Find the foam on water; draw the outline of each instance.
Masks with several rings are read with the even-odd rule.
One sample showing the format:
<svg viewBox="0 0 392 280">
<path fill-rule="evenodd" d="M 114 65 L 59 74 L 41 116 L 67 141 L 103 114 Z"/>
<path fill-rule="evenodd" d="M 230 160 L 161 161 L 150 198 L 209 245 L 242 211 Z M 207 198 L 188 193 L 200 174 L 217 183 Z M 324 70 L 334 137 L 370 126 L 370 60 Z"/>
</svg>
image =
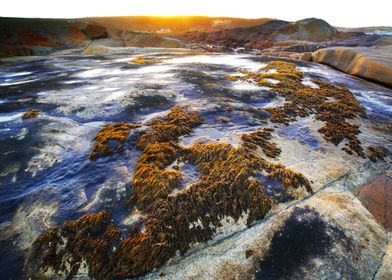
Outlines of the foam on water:
<svg viewBox="0 0 392 280">
<path fill-rule="evenodd" d="M 0 115 L 0 122 L 7 122 L 19 119 L 23 116 L 23 113 L 18 113 L 16 114 Z"/>
<path fill-rule="evenodd" d="M 39 80 L 36 78 L 32 79 L 22 80 L 17 81 L 13 81 L 7 82 L 7 79 L 5 82 L 1 83 L 0 82 L 0 86 L 10 86 L 23 84 L 28 83 L 29 83 Z"/>
<path fill-rule="evenodd" d="M 166 63 L 173 64 L 184 64 L 195 63 L 210 64 L 214 64 L 232 67 L 244 68 L 250 71 L 257 71 L 261 68 L 266 66 L 266 64 L 258 62 L 253 61 L 249 59 L 246 59 L 246 56 L 236 55 L 197 55 L 193 56 L 190 56 L 178 58 L 174 58 Z"/>
</svg>

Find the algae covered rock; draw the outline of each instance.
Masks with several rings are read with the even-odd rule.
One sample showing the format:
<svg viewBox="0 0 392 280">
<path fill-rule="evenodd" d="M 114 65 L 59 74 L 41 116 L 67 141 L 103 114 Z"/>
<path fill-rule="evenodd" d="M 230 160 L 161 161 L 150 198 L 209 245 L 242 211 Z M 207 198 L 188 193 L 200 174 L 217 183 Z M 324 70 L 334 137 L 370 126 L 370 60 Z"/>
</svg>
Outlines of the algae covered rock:
<svg viewBox="0 0 392 280">
<path fill-rule="evenodd" d="M 389 241 L 388 235 L 353 195 L 343 186 L 336 185 L 326 188 L 310 198 L 270 216 L 246 231 L 240 232 L 207 247 L 202 248 L 192 256 L 184 258 L 175 264 L 169 264 L 144 279 L 159 279 L 159 273 L 175 278 L 190 279 L 194 278 L 223 279 L 239 278 L 245 279 L 371 279 L 379 271 L 380 276 L 389 275 L 388 253 L 384 257 Z M 384 270 L 378 270 L 380 265 L 384 266 Z"/>
</svg>

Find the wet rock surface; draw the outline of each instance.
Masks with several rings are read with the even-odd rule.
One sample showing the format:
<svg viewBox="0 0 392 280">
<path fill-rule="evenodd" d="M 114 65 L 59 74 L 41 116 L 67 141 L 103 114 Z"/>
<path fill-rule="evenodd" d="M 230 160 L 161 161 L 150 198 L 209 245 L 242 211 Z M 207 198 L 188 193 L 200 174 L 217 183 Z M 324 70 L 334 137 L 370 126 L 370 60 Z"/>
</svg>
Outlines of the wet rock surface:
<svg viewBox="0 0 392 280">
<path fill-rule="evenodd" d="M 312 61 L 313 61 L 329 65 L 338 69 L 346 73 L 367 79 L 379 82 L 379 83 L 387 85 L 388 87 L 392 87 L 392 48 L 391 44 L 386 46 L 382 46 L 367 48 L 346 48 L 342 47 L 334 48 L 328 48 L 320 50 L 312 54 Z"/>
<path fill-rule="evenodd" d="M 375 274 L 388 275 L 388 235 L 380 222 L 381 205 L 389 193 L 391 162 L 390 123 L 392 119 L 390 90 L 317 64 L 241 55 L 203 54 L 168 50 L 139 49 L 137 54 L 97 56 L 62 56 L 3 66 L 1 70 L 0 129 L 1 152 L 0 187 L 0 251 L 16 257 L 1 261 L 1 271 L 6 279 L 14 277 L 55 277 L 75 276 L 82 279 L 92 277 L 103 279 L 141 277 L 147 279 L 219 279 L 236 278 L 285 279 L 289 274 L 296 279 L 371 279 Z M 338 129 L 339 142 L 325 136 L 321 127 L 343 120 L 356 130 L 345 138 Z M 38 116 L 23 121 L 23 114 L 33 108 L 39 112 Z M 362 153 L 346 152 L 351 140 Z M 343 106 L 356 107 L 355 114 L 347 110 L 332 113 Z M 384 200 L 379 199 L 382 184 Z M 306 101 L 297 91 L 309 97 Z M 371 198 L 376 202 L 366 205 Z"/>
</svg>

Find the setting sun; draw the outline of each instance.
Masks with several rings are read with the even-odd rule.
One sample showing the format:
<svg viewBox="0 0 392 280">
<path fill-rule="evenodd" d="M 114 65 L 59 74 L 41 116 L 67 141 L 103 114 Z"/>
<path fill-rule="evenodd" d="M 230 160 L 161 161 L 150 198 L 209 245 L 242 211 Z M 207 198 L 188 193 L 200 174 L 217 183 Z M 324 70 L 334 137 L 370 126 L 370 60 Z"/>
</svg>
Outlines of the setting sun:
<svg viewBox="0 0 392 280">
<path fill-rule="evenodd" d="M 272 1 L 246 0 L 238 1 L 210 0 L 146 0 L 142 1 L 124 0 L 100 1 L 87 0 L 81 1 L 77 0 L 61 1 L 42 0 L 32 1 L 21 0 L 23 1 L 12 1 L 3 6 L 0 12 L 0 16 L 27 17 L 73 18 L 97 16 L 126 16 L 139 15 L 162 16 L 185 16 L 189 15 L 237 17 L 246 18 L 277 18 L 291 21 L 309 17 L 323 18 L 335 26 L 363 26 L 392 25 L 392 20 L 389 14 L 391 6 L 388 0 L 375 0 L 370 3 L 363 1 L 345 1 L 333 0 L 323 4 L 306 0 L 290 1 L 292 0 Z"/>
</svg>

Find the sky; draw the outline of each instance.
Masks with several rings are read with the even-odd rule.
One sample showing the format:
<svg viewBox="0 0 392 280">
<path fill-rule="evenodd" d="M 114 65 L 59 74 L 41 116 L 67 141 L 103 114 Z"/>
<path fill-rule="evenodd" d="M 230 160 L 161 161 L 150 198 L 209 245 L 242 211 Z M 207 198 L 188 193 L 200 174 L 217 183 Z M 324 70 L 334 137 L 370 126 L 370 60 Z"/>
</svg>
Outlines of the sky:
<svg viewBox="0 0 392 280">
<path fill-rule="evenodd" d="M 380 26 L 392 26 L 392 0 L 326 0 L 320 1 L 312 0 L 198 0 L 84 0 L 20 0 L 16 1 L 6 1 L 1 5 L 0 16 L 55 18 L 71 18 L 95 16 L 121 16 L 144 15 L 172 16 L 185 15 L 221 16 L 250 18 L 275 18 L 292 21 L 310 17 L 322 18 L 334 26 L 347 27 Z"/>
</svg>

